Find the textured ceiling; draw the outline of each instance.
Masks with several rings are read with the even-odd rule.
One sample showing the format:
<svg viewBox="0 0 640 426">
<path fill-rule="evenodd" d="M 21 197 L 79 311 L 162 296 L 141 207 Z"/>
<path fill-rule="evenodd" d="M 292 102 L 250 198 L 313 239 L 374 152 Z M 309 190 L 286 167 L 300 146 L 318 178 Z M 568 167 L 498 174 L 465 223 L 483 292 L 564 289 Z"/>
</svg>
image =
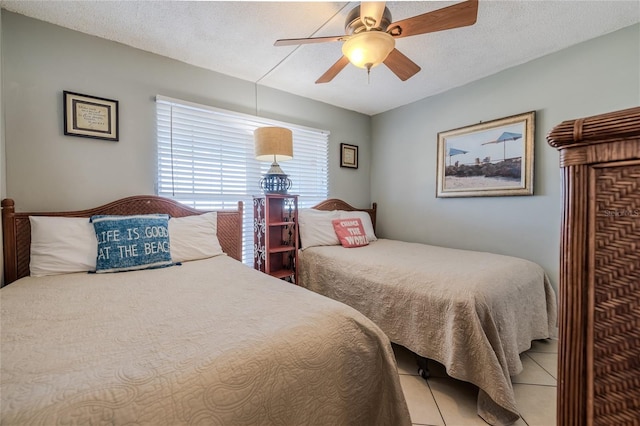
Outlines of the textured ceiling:
<svg viewBox="0 0 640 426">
<path fill-rule="evenodd" d="M 386 111 L 467 83 L 600 35 L 640 22 L 640 0 L 568 1 L 480 0 L 477 23 L 468 27 L 398 39 L 395 47 L 421 67 L 422 71 L 403 83 L 384 65 L 372 69 L 369 82 L 365 71 L 349 64 L 330 84 L 313 84 L 341 55 L 341 42 L 281 47 L 272 46 L 275 39 L 343 35 L 345 17 L 358 2 L 134 1 L 2 1 L 0 6 L 7 10 L 176 59 L 191 64 L 301 96 L 371 115 Z M 458 3 L 454 1 L 406 2 L 395 1 L 386 3 L 395 21 Z"/>
</svg>

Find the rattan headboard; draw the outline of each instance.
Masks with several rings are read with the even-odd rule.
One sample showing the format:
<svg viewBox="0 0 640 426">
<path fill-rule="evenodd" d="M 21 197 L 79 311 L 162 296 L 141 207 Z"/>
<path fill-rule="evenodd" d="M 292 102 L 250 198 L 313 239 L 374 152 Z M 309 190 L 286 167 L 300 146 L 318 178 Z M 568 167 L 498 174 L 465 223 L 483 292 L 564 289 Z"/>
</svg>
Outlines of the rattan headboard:
<svg viewBox="0 0 640 426">
<path fill-rule="evenodd" d="M 181 217 L 201 214 L 206 212 L 193 209 L 170 199 L 151 195 L 142 195 L 124 198 L 99 207 L 86 210 L 62 212 L 24 212 L 16 213 L 13 199 L 2 199 L 2 214 L 4 261 L 4 286 L 29 274 L 31 232 L 29 216 L 36 216 L 88 217 L 98 214 L 107 214 L 118 215 L 159 213 L 168 214 L 173 217 Z M 220 244 L 224 252 L 235 259 L 242 261 L 242 223 L 243 203 L 239 201 L 237 210 L 223 210 L 217 211 L 217 233 Z"/>
<path fill-rule="evenodd" d="M 362 209 L 356 208 L 352 206 L 344 201 L 339 199 L 327 199 L 312 207 L 313 209 L 320 210 L 325 210 L 329 211 L 334 210 L 357 211 L 365 211 L 369 214 L 371 218 L 372 224 L 375 231 L 376 223 L 376 219 L 377 203 L 372 203 L 372 208 L 368 209 Z"/>
</svg>

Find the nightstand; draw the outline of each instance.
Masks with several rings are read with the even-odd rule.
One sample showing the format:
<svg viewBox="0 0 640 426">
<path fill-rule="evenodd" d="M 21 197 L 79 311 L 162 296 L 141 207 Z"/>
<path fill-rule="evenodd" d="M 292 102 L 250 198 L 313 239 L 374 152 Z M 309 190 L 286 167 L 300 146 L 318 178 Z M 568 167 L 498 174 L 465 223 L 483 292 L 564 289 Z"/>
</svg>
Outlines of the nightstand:
<svg viewBox="0 0 640 426">
<path fill-rule="evenodd" d="M 259 196 L 254 196 L 253 202 L 254 210 L 254 268 L 268 274 L 292 283 L 297 283 L 297 258 L 299 245 L 298 230 L 298 196 L 283 194 L 266 194 Z"/>
</svg>

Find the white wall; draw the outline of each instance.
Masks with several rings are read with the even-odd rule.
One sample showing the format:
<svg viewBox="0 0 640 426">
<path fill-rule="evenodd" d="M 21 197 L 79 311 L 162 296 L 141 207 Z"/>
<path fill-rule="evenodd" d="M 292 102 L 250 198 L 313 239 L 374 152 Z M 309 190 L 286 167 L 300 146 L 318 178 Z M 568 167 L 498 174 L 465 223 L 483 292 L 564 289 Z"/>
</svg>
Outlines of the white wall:
<svg viewBox="0 0 640 426">
<path fill-rule="evenodd" d="M 558 153 L 546 143 L 545 134 L 562 121 L 637 106 L 640 102 L 640 24 L 592 40 L 464 86 L 373 117 L 372 170 L 371 188 L 372 200 L 378 202 L 378 233 L 383 237 L 519 256 L 540 263 L 557 286 L 559 263 L 559 237 L 561 214 L 561 188 Z M 446 199 L 436 198 L 436 149 L 438 132 L 525 112 L 536 110 L 534 196 L 464 198 Z"/>
<path fill-rule="evenodd" d="M 15 199 L 17 210 L 50 210 L 87 208 L 129 195 L 155 193 L 155 95 L 159 94 L 249 114 L 256 113 L 256 88 L 253 83 L 241 80 L 12 13 L 4 11 L 2 15 L 3 75 L 6 127 L 6 174 L 7 196 Z M 258 114 L 262 116 L 330 131 L 330 196 L 343 198 L 356 205 L 369 204 L 370 117 L 315 101 L 258 86 Z M 63 135 L 62 90 L 119 100 L 120 104 L 120 142 L 112 142 Z M 339 168 L 339 145 L 342 141 L 359 145 L 362 166 L 357 170 Z"/>
</svg>

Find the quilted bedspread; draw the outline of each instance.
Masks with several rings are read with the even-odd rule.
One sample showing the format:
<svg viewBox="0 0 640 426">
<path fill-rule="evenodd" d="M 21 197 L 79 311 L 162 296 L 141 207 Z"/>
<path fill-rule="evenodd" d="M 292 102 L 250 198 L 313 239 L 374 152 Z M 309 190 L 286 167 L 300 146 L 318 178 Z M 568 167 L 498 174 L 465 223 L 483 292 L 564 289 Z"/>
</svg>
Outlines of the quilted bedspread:
<svg viewBox="0 0 640 426">
<path fill-rule="evenodd" d="M 5 425 L 57 424 L 246 425 L 270 424 L 287 425 L 409 425 L 410 421 L 389 340 L 379 328 L 356 310 L 304 289 L 266 276 L 224 255 L 162 269 L 111 274 L 82 274 L 22 279 L 0 290 L 1 318 L 0 424 Z"/>
<path fill-rule="evenodd" d="M 420 355 L 441 362 L 452 377 L 472 383 L 479 387 L 478 414 L 488 423 L 498 425 L 514 423 L 519 417 L 510 376 L 523 371 L 519 354 L 531 347 L 532 340 L 552 337 L 557 323 L 557 307 L 555 293 L 543 269 L 533 262 L 513 257 L 481 252 L 451 249 L 420 244 L 381 239 L 363 247 L 347 248 L 340 246 L 311 247 L 301 251 L 299 276 L 302 286 L 354 307 L 371 319 L 395 342 Z"/>
</svg>

